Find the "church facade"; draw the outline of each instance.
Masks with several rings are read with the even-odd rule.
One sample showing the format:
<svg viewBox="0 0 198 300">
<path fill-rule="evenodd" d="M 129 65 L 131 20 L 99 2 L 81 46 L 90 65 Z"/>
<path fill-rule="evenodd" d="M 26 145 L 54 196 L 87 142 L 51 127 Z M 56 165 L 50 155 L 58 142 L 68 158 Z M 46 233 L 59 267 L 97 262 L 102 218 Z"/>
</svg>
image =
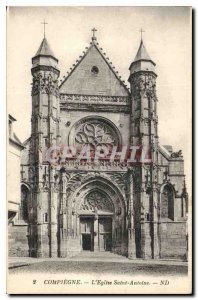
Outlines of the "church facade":
<svg viewBox="0 0 198 300">
<path fill-rule="evenodd" d="M 8 253 L 13 256 L 48 257 L 71 257 L 82 251 L 109 251 L 132 259 L 140 258 L 147 259 L 173 258 L 187 260 L 187 196 L 184 171 L 184 161 L 181 151 L 174 152 L 171 146 L 163 146 L 159 144 L 158 129 L 156 82 L 157 77 L 154 61 L 150 58 L 142 39 L 136 56 L 129 68 L 129 76 L 130 90 L 123 82 L 93 35 L 90 45 L 62 81 L 58 83 L 59 74 L 58 60 L 52 51 L 45 36 L 32 62 L 32 101 L 31 136 L 24 144 L 21 163 L 21 209 L 9 228 L 11 240 Z M 142 158 L 144 149 L 148 150 L 146 155 Z"/>
</svg>

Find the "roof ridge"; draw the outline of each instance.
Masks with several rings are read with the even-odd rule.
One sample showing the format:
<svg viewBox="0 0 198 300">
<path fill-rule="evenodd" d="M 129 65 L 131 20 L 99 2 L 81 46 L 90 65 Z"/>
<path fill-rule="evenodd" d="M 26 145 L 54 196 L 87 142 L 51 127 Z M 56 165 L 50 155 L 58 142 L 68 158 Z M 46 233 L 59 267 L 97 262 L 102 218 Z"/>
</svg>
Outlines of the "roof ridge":
<svg viewBox="0 0 198 300">
<path fill-rule="evenodd" d="M 121 80 L 121 76 L 119 76 L 119 72 L 117 71 L 115 71 L 115 67 L 111 64 L 113 63 L 108 61 L 109 59 L 109 58 L 104 56 L 106 56 L 106 52 L 102 53 L 103 48 L 99 48 L 99 43 L 94 41 L 92 41 L 91 43 L 90 41 L 90 46 L 88 48 L 87 46 L 85 47 L 86 51 L 83 51 L 83 55 L 80 55 L 79 58 L 81 59 L 77 60 L 79 59 L 76 60 L 76 64 L 72 64 L 73 68 L 70 67 L 70 71 L 68 72 L 67 70 L 67 76 L 63 76 L 63 80 L 60 80 L 61 83 L 60 84 L 59 89 L 64 83 L 77 67 L 85 57 L 88 53 L 90 49 L 94 46 L 96 47 L 96 48 L 103 58 L 112 71 L 116 77 L 121 83 L 127 91 L 128 92 L 130 93 L 130 90 L 127 85 L 126 85 L 124 80 Z"/>
</svg>

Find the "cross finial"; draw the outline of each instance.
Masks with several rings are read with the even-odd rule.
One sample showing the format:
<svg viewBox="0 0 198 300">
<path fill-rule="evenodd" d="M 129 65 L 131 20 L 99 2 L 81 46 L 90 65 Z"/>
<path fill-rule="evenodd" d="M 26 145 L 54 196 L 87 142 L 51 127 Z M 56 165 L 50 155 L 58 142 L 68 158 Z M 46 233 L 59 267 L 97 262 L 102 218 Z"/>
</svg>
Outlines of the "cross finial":
<svg viewBox="0 0 198 300">
<path fill-rule="evenodd" d="M 97 40 L 97 38 L 95 36 L 95 32 L 98 30 L 94 27 L 92 30 L 93 32 L 92 41 Z"/>
<path fill-rule="evenodd" d="M 140 31 L 141 35 L 141 42 L 142 40 L 142 33 L 145 32 L 141 27 Z"/>
<path fill-rule="evenodd" d="M 40 24 L 43 24 L 44 26 L 44 39 L 45 37 L 45 25 L 49 23 L 47 23 L 46 24 L 45 19 L 43 20 L 45 21 Z"/>
</svg>

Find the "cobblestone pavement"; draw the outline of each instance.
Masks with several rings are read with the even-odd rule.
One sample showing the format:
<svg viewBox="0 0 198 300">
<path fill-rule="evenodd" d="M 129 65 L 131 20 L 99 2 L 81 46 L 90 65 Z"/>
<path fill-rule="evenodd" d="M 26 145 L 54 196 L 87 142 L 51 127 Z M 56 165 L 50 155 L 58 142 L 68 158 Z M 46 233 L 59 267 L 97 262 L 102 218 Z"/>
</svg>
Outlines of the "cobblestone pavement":
<svg viewBox="0 0 198 300">
<path fill-rule="evenodd" d="M 144 275 L 172 275 L 187 275 L 188 269 L 187 262 L 176 261 L 148 260 L 130 260 L 124 257 L 109 253 L 102 254 L 88 253 L 81 254 L 72 258 L 67 259 L 55 258 L 42 258 L 38 259 L 34 258 L 10 258 L 9 263 L 9 272 L 12 274 L 17 274 L 29 272 L 33 272 L 62 273 L 66 272 L 68 274 L 80 273 L 99 274 L 101 273 L 105 274 Z"/>
</svg>

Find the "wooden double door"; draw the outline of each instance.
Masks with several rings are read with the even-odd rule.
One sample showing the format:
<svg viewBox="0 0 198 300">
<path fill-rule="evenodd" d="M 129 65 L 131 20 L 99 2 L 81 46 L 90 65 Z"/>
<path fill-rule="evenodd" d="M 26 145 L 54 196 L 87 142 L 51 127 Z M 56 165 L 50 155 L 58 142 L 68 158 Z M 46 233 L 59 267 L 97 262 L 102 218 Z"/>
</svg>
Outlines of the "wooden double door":
<svg viewBox="0 0 198 300">
<path fill-rule="evenodd" d="M 99 228 L 98 232 L 99 244 L 99 250 L 102 251 L 111 251 L 112 245 L 112 219 L 110 218 L 104 217 L 102 218 L 103 217 L 99 218 L 98 223 Z"/>
<path fill-rule="evenodd" d="M 84 217 L 84 216 L 80 218 L 81 233 L 82 243 L 82 250 L 85 251 L 97 251 L 95 250 L 104 251 L 111 251 L 112 245 L 112 218 L 110 217 L 99 217 L 96 219 L 93 217 Z"/>
</svg>

